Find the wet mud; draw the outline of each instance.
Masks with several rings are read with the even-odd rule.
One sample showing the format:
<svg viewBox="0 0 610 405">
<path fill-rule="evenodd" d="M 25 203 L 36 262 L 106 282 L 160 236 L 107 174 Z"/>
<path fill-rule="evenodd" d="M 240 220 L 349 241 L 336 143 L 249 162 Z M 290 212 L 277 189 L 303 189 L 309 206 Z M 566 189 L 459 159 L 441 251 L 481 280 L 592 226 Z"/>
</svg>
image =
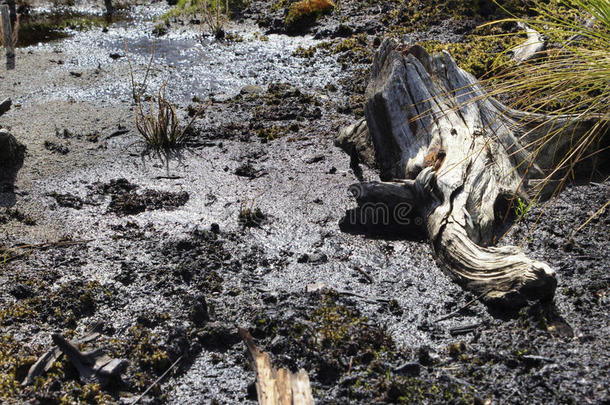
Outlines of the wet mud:
<svg viewBox="0 0 610 405">
<path fill-rule="evenodd" d="M 554 302 L 532 304 L 511 314 L 475 302 L 460 310 L 473 297 L 454 284 L 436 264 L 423 232 L 405 236 L 400 230 L 349 228 L 349 221 L 360 222 L 348 187 L 360 179 L 379 179 L 376 172 L 334 145 L 339 128 L 360 118 L 370 60 L 382 29 L 381 16 L 394 5 L 363 6 L 364 2 L 343 1 L 352 31 L 342 28 L 335 14 L 321 18 L 305 37 L 263 32 L 281 23 L 281 10 L 264 25 L 261 2 L 252 1 L 233 30 L 245 38 L 242 42 L 202 40 L 190 24 L 173 22 L 164 37 L 154 37 L 155 18 L 167 11 L 166 4 L 137 5 L 128 12 L 139 28 L 121 21 L 77 32 L 62 40 L 18 49 L 16 71 L 1 71 L 0 95 L 13 98 L 14 108 L 0 120 L 25 146 L 24 160 L 0 192 L 0 398 L 9 403 L 132 402 L 178 361 L 166 376 L 142 400 L 146 403 L 256 403 L 253 373 L 237 326 L 248 328 L 260 348 L 270 353 L 274 366 L 307 370 L 318 403 L 497 403 L 603 403 L 608 401 L 609 332 L 607 311 L 609 286 L 608 211 L 602 212 L 578 233 L 573 232 L 610 198 L 609 184 L 572 185 L 546 207 L 533 207 L 500 243 L 522 244 L 527 253 L 549 263 L 559 274 Z M 205 113 L 194 121 L 185 147 L 165 154 L 148 150 L 137 133 L 127 56 L 141 81 L 155 40 L 153 72 L 146 86 L 149 95 L 167 80 L 167 92 L 184 123 L 203 106 Z M 82 380 L 69 361 L 62 358 L 30 387 L 20 387 L 29 367 L 51 344 L 51 332 L 75 339 L 101 321 L 102 334 L 84 348 L 104 347 L 110 355 L 130 362 L 121 379 L 104 388 Z M 454 32 L 443 24 L 443 36 Z"/>
</svg>

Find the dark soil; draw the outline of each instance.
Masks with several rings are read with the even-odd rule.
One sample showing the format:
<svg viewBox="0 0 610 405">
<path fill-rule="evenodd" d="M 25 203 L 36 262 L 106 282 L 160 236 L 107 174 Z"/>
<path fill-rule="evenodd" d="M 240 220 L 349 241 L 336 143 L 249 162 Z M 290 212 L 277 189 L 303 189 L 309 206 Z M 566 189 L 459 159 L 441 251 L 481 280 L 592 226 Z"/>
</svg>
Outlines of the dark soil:
<svg viewBox="0 0 610 405">
<path fill-rule="evenodd" d="M 163 192 L 147 189 L 140 192 L 131 191 L 122 193 L 111 193 L 112 198 L 107 210 L 120 216 L 129 215 L 134 215 L 148 210 L 169 209 L 180 207 L 187 203 L 189 196 L 187 192 Z"/>
<path fill-rule="evenodd" d="M 496 15 L 474 4 L 475 13 L 459 19 L 442 1 L 431 15 L 428 3 L 422 3 L 416 28 L 404 30 L 413 11 L 402 2 L 342 1 L 340 10 L 322 17 L 304 30 L 324 39 L 286 54 L 277 49 L 278 71 L 225 94 L 202 94 L 188 87 L 175 92 L 181 118 L 190 116 L 211 99 L 204 115 L 194 121 L 186 147 L 165 156 L 147 155 L 137 135 L 129 92 L 115 83 L 127 80 L 126 58 L 106 55 L 86 69 L 87 58 L 72 63 L 75 54 L 99 52 L 97 41 L 86 42 L 86 33 L 54 44 L 64 55 L 43 47 L 26 48 L 18 54 L 16 72 L 1 72 L 0 94 L 8 94 L 21 105 L 3 116 L 0 122 L 28 147 L 25 159 L 0 192 L 0 273 L 0 398 L 9 403 L 109 403 L 132 402 L 177 360 L 176 366 L 145 397 L 142 403 L 255 403 L 254 374 L 237 331 L 239 326 L 249 329 L 261 349 L 270 353 L 273 365 L 308 371 L 317 403 L 360 404 L 383 403 L 607 403 L 609 399 L 610 333 L 608 329 L 610 213 L 603 211 L 579 232 L 573 232 L 610 199 L 610 184 L 571 185 L 546 207 L 534 206 L 500 243 L 522 244 L 528 254 L 550 264 L 558 273 L 558 287 L 552 303 L 533 303 L 512 314 L 476 302 L 459 311 L 472 297 L 443 274 L 436 264 L 422 228 L 407 236 L 399 229 L 365 229 L 347 225 L 356 204 L 347 190 L 360 179 L 378 179 L 377 173 L 334 145 L 338 129 L 361 117 L 370 62 L 381 35 L 388 32 L 418 39 L 459 39 L 471 29 L 472 23 Z M 101 321 L 102 335 L 83 349 L 105 348 L 109 355 L 130 362 L 121 380 L 105 388 L 79 379 L 76 369 L 63 357 L 31 387 L 19 386 L 30 366 L 51 346 L 51 333 L 58 332 L 73 340 Z M 254 0 L 235 17 L 245 24 L 254 21 L 272 32 L 284 32 L 285 5 L 271 11 L 268 2 Z M 186 52 L 190 32 L 176 20 L 168 30 L 174 44 Z M 67 61 L 59 66 L 53 61 L 53 82 L 23 66 L 49 68 L 49 59 Z M 132 11 L 150 33 L 156 23 L 145 17 L 154 4 Z M 225 43 L 228 64 L 249 46 Z M 155 68 L 161 73 L 186 68 L 180 63 Z M 70 147 L 66 155 L 40 141 Z M 147 65 L 135 49 L 134 64 Z M 112 31 L 132 33 L 133 28 L 108 28 Z M 39 95 L 38 88 L 60 88 Z M 172 51 L 160 45 L 159 55 Z M 148 53 L 148 41 L 138 45 Z M 77 79 L 69 71 L 85 72 Z"/>
</svg>

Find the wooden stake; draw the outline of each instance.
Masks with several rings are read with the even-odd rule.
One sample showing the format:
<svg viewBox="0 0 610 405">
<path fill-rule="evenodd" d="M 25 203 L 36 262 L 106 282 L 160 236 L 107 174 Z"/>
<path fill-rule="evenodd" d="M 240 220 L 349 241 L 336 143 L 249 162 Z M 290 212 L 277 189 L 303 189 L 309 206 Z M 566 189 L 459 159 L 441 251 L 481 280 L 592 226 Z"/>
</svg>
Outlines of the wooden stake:
<svg viewBox="0 0 610 405">
<path fill-rule="evenodd" d="M 7 70 L 11 70 L 15 68 L 15 52 L 13 40 L 13 32 L 11 23 L 9 5 L 0 5 L 0 14 L 2 22 L 2 31 L 4 36 L 3 40 L 6 51 L 7 62 L 6 63 Z"/>
</svg>

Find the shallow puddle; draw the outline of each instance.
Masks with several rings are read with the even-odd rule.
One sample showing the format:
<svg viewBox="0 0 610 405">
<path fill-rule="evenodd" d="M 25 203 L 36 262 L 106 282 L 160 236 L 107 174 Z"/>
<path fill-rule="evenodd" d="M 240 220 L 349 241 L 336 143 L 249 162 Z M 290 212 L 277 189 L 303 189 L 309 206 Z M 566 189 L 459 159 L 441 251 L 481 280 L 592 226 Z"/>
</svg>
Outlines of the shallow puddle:
<svg viewBox="0 0 610 405">
<path fill-rule="evenodd" d="M 310 37 L 290 37 L 283 35 L 264 36 L 254 27 L 229 27 L 228 31 L 236 41 L 218 41 L 202 34 L 198 26 L 186 26 L 183 30 L 158 37 L 154 35 L 158 19 L 167 8 L 160 6 L 153 11 L 134 8 L 129 16 L 119 13 L 109 25 L 103 15 L 75 11 L 54 16 L 50 14 L 35 25 L 30 25 L 35 33 L 24 39 L 24 44 L 38 44 L 27 48 L 28 52 L 53 52 L 52 59 L 61 61 L 45 70 L 50 83 L 38 83 L 35 87 L 41 90 L 47 100 L 130 102 L 132 91 L 131 77 L 140 88 L 146 76 L 146 94 L 156 93 L 160 86 L 167 82 L 168 98 L 173 102 L 189 102 L 195 97 L 203 99 L 213 96 L 222 98 L 237 94 L 246 85 L 266 86 L 270 83 L 279 82 L 296 83 L 310 89 L 324 87 L 340 73 L 340 67 L 329 57 L 305 58 L 292 55 L 299 47 L 308 48 L 320 43 Z M 67 70 L 73 77 L 67 80 L 57 81 Z M 60 41 L 51 41 L 60 37 Z M 150 63 L 150 72 L 146 73 Z"/>
<path fill-rule="evenodd" d="M 129 14 L 122 11 L 118 11 L 110 15 L 96 13 L 65 8 L 53 9 L 55 10 L 39 9 L 31 10 L 20 15 L 19 31 L 17 47 L 25 47 L 45 43 L 70 37 L 77 31 L 87 30 L 97 27 L 102 28 L 107 27 L 115 23 L 130 20 Z"/>
</svg>

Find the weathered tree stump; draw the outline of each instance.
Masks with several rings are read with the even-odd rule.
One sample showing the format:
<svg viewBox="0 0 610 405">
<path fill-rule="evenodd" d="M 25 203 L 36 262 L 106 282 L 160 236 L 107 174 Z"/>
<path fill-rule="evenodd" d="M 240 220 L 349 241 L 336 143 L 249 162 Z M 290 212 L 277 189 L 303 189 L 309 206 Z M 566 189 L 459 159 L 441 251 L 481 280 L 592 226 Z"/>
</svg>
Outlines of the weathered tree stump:
<svg viewBox="0 0 610 405">
<path fill-rule="evenodd" d="M 420 215 L 439 264 L 446 273 L 466 289 L 483 296 L 484 302 L 518 307 L 530 299 L 547 299 L 553 297 L 556 284 L 555 274 L 549 265 L 529 258 L 517 247 L 493 247 L 512 200 L 517 196 L 527 199 L 529 193 L 540 192 L 536 187 L 551 171 L 574 137 L 583 134 L 593 123 L 573 121 L 567 116 L 552 117 L 516 111 L 487 96 L 475 77 L 459 68 L 448 52 L 431 56 L 418 46 L 400 48 L 393 40 L 385 40 L 377 51 L 366 95 L 366 129 L 361 123 L 345 130 L 342 136 L 362 137 L 368 131 L 373 143 L 376 161 L 382 182 L 362 183 L 353 186 L 359 205 L 386 203 L 391 214 L 399 201 L 412 207 Z M 555 141 L 540 148 L 534 141 L 544 135 L 552 127 L 562 131 Z"/>
</svg>

